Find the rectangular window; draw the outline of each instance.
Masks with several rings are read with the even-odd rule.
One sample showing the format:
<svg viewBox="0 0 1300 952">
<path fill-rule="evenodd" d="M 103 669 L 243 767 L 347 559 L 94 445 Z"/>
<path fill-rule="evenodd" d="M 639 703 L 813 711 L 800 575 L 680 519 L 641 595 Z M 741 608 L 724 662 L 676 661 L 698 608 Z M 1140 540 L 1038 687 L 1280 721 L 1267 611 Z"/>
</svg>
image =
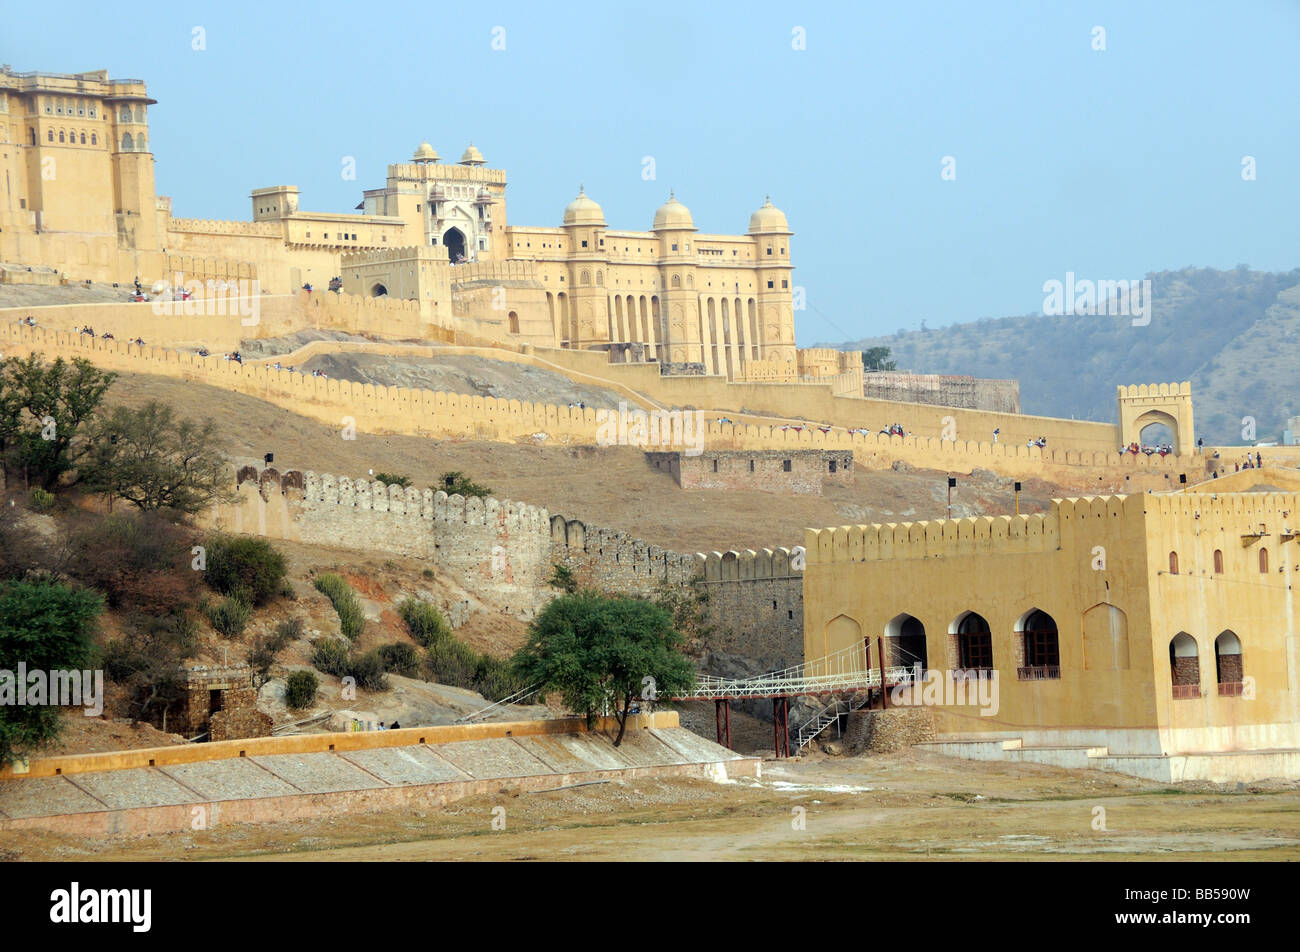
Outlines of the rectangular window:
<svg viewBox="0 0 1300 952">
<path fill-rule="evenodd" d="M 784 472 L 792 472 L 792 461 L 788 459 L 783 460 L 782 466 Z"/>
<path fill-rule="evenodd" d="M 770 290 L 774 287 L 774 283 L 771 279 L 767 282 L 767 286 Z"/>
<path fill-rule="evenodd" d="M 671 250 L 673 251 L 677 251 L 679 246 L 675 243 L 671 245 Z"/>
<path fill-rule="evenodd" d="M 783 279 L 782 282 L 782 288 L 784 289 L 788 288 L 788 279 Z"/>
<path fill-rule="evenodd" d="M 581 246 L 585 248 L 588 247 L 588 241 L 586 240 L 582 240 L 581 245 Z"/>
</svg>

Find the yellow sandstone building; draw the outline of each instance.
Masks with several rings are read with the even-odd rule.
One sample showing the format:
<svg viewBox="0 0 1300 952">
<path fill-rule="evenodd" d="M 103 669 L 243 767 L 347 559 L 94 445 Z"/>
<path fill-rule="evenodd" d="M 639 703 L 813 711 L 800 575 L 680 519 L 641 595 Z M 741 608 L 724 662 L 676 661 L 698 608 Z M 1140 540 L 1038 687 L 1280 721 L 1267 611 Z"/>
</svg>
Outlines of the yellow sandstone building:
<svg viewBox="0 0 1300 952">
<path fill-rule="evenodd" d="M 5 187 L 0 209 L 0 259 L 10 280 L 37 280 L 37 273 L 54 273 L 71 282 L 145 283 L 186 279 L 256 279 L 261 293 L 288 294 L 309 283 L 322 291 L 337 276 L 348 293 L 413 301 L 428 324 L 463 328 L 489 340 L 610 352 L 613 362 L 657 362 L 665 371 L 759 381 L 838 378 L 843 390 L 860 389 L 861 369 L 855 353 L 795 350 L 791 233 L 785 215 L 768 200 L 750 216 L 747 231 L 739 235 L 700 234 L 687 207 L 672 196 L 654 213 L 650 231 L 610 230 L 601 206 L 581 191 L 564 209 L 557 228 L 508 225 L 505 171 L 488 167 L 482 153 L 471 144 L 456 163 L 443 163 L 430 143 L 422 143 L 409 162 L 389 165 L 386 186 L 364 191 L 358 214 L 317 213 L 300 210 L 297 186 L 283 185 L 252 190 L 250 221 L 213 221 L 172 217 L 170 199 L 156 196 L 147 109 L 155 104 L 140 80 L 112 80 L 105 71 L 78 74 L 0 71 L 0 165 Z"/>
<path fill-rule="evenodd" d="M 1300 495 L 1274 492 L 1213 493 L 1211 484 L 1198 492 L 1056 500 L 1047 514 L 846 527 L 807 531 L 804 594 L 806 663 L 861 648 L 858 664 L 897 666 L 919 666 L 933 689 L 904 692 L 901 698 L 933 707 L 941 751 L 979 759 L 1011 759 L 1108 769 L 1160 779 L 1249 780 L 1272 776 L 1300 776 L 1300 657 L 1293 586 L 1300 571 Z M 974 688 L 992 689 L 991 703 L 981 703 Z M 982 687 L 966 679 L 993 679 Z"/>
</svg>

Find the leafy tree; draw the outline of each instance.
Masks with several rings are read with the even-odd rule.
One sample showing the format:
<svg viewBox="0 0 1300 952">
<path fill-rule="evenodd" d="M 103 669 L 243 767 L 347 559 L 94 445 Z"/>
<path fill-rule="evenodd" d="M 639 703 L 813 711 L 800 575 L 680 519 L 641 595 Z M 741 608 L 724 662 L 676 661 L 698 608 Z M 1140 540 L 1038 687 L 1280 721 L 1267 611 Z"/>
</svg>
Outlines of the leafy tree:
<svg viewBox="0 0 1300 952">
<path fill-rule="evenodd" d="M 601 710 L 612 710 L 620 726 L 614 745 L 620 746 L 633 702 L 641 696 L 645 678 L 653 679 L 655 695 L 673 696 L 694 684 L 694 666 L 680 651 L 682 639 L 666 610 L 645 600 L 625 597 L 608 597 L 585 591 L 554 599 L 530 626 L 529 640 L 514 658 L 515 671 L 525 684 L 538 684 L 542 693 L 557 692 L 572 709 L 584 713 L 590 723 Z"/>
<path fill-rule="evenodd" d="M 100 370 L 83 358 L 75 358 L 69 362 L 60 357 L 47 365 L 38 353 L 25 358 L 8 358 L 0 362 L 0 462 L 7 480 L 11 469 L 21 469 L 26 481 L 48 491 L 54 490 L 65 473 L 75 468 L 81 450 L 73 445 L 78 431 L 98 409 L 105 393 L 117 375 Z"/>
<path fill-rule="evenodd" d="M 392 474 L 385 472 L 381 472 L 374 475 L 374 480 L 382 483 L 387 486 L 392 485 L 397 485 L 404 489 L 410 487 L 411 483 L 410 477 L 404 475 Z"/>
<path fill-rule="evenodd" d="M 897 369 L 896 361 L 890 358 L 891 351 L 889 347 L 881 346 L 874 346 L 862 350 L 862 363 L 865 371 L 889 371 Z"/>
<path fill-rule="evenodd" d="M 179 706 L 186 696 L 186 680 L 182 662 L 196 654 L 199 642 L 197 624 L 189 613 L 164 617 L 138 615 L 132 616 L 122 637 L 108 643 L 105 650 L 105 670 L 110 679 L 125 688 L 129 713 L 134 720 L 160 723 L 165 730 L 168 714 Z"/>
<path fill-rule="evenodd" d="M 85 668 L 93 650 L 92 637 L 95 622 L 102 609 L 102 600 L 98 594 L 47 581 L 10 581 L 0 583 L 0 670 L 17 673 L 20 662 L 30 671 L 80 670 Z M 11 763 L 17 757 L 57 739 L 60 727 L 58 707 L 46 704 L 18 704 L 8 698 L 0 707 L 0 765 Z"/>
<path fill-rule="evenodd" d="M 216 445 L 216 423 L 210 419 L 200 423 L 176 418 L 171 407 L 153 400 L 137 410 L 118 406 L 108 416 L 95 419 L 88 428 L 87 449 L 80 466 L 80 477 L 86 488 L 126 500 L 143 510 L 169 509 L 188 514 L 198 513 L 216 501 L 232 501 L 238 497 L 231 483 L 227 461 Z"/>
</svg>

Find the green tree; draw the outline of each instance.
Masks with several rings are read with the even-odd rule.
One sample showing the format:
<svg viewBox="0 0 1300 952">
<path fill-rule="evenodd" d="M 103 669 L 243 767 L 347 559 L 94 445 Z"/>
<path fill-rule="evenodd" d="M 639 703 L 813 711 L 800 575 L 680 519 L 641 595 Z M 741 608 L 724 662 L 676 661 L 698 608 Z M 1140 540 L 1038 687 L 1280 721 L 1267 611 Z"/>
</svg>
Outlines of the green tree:
<svg viewBox="0 0 1300 952">
<path fill-rule="evenodd" d="M 614 745 L 620 746 L 633 702 L 641 696 L 649 678 L 655 696 L 669 697 L 689 689 L 694 683 L 694 665 L 680 650 L 682 637 L 673 627 L 670 612 L 646 600 L 582 592 L 555 598 L 531 625 L 527 644 L 516 654 L 513 667 L 524 684 L 536 684 L 542 693 L 557 692 L 574 711 L 584 713 L 590 723 L 603 710 L 612 710 L 620 726 Z"/>
<path fill-rule="evenodd" d="M 69 362 L 60 357 L 47 365 L 38 353 L 25 358 L 10 358 L 0 361 L 0 411 L 5 419 L 0 422 L 0 448 L 6 481 L 12 468 L 21 470 L 28 484 L 34 484 L 48 491 L 55 489 L 64 473 L 75 468 L 81 447 L 73 444 L 79 430 L 99 408 L 105 393 L 117 374 L 100 370 L 83 358 L 75 358 Z"/>
<path fill-rule="evenodd" d="M 188 514 L 195 514 L 217 501 L 232 501 L 237 498 L 227 461 L 216 445 L 216 423 L 209 419 L 200 423 L 175 418 L 172 408 L 154 400 L 137 409 L 117 406 L 110 414 L 95 419 L 87 429 L 87 448 L 78 470 L 86 488 L 126 500 L 143 510 L 169 509 Z"/>
<path fill-rule="evenodd" d="M 129 712 L 134 721 L 146 720 L 166 728 L 168 714 L 177 709 L 187 694 L 184 661 L 194 656 L 199 647 L 199 628 L 193 617 L 188 612 L 165 616 L 136 614 L 129 618 L 123 636 L 108 643 L 105 648 L 104 664 L 107 677 L 124 689 Z"/>
<path fill-rule="evenodd" d="M 865 371 L 887 371 L 896 369 L 896 361 L 891 358 L 890 348 L 883 346 L 873 346 L 862 351 L 862 363 Z"/>
<path fill-rule="evenodd" d="M 81 670 L 85 668 L 93 650 L 92 638 L 95 622 L 102 610 L 102 599 L 97 594 L 48 581 L 11 581 L 0 583 L 0 671 L 17 673 L 20 662 L 30 671 Z M 58 707 L 47 704 L 19 704 L 4 694 L 16 690 L 16 684 L 0 675 L 0 765 L 11 763 L 15 758 L 57 739 L 60 727 Z"/>
</svg>

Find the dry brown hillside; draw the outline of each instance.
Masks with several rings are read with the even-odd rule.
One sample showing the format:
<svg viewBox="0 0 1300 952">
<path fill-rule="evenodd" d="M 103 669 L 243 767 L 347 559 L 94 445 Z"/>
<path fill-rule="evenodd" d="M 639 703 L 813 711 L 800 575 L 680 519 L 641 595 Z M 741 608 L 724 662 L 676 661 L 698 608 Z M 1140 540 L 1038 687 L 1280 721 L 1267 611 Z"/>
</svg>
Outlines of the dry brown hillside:
<svg viewBox="0 0 1300 952">
<path fill-rule="evenodd" d="M 828 485 L 824 497 L 738 491 L 681 491 L 667 474 L 649 468 L 640 449 L 628 447 L 596 448 L 434 440 L 411 436 L 358 435 L 354 441 L 343 440 L 337 430 L 254 398 L 201 384 L 153 376 L 126 374 L 110 390 L 109 400 L 135 406 L 149 399 L 164 401 L 184 417 L 215 419 L 227 450 L 238 463 L 260 463 L 265 453 L 274 453 L 274 466 L 365 478 L 371 470 L 408 475 L 417 486 L 432 485 L 443 471 L 458 470 L 493 489 L 496 496 L 524 501 L 591 524 L 623 529 L 654 544 L 684 552 L 799 545 L 804 527 L 943 518 L 946 504 L 946 474 L 930 471 L 858 472 L 854 487 Z M 954 496 L 954 516 L 1008 513 L 1013 509 L 1012 480 L 986 475 L 961 479 Z M 1027 480 L 1021 498 L 1021 512 L 1043 511 L 1057 490 L 1050 482 Z"/>
</svg>

